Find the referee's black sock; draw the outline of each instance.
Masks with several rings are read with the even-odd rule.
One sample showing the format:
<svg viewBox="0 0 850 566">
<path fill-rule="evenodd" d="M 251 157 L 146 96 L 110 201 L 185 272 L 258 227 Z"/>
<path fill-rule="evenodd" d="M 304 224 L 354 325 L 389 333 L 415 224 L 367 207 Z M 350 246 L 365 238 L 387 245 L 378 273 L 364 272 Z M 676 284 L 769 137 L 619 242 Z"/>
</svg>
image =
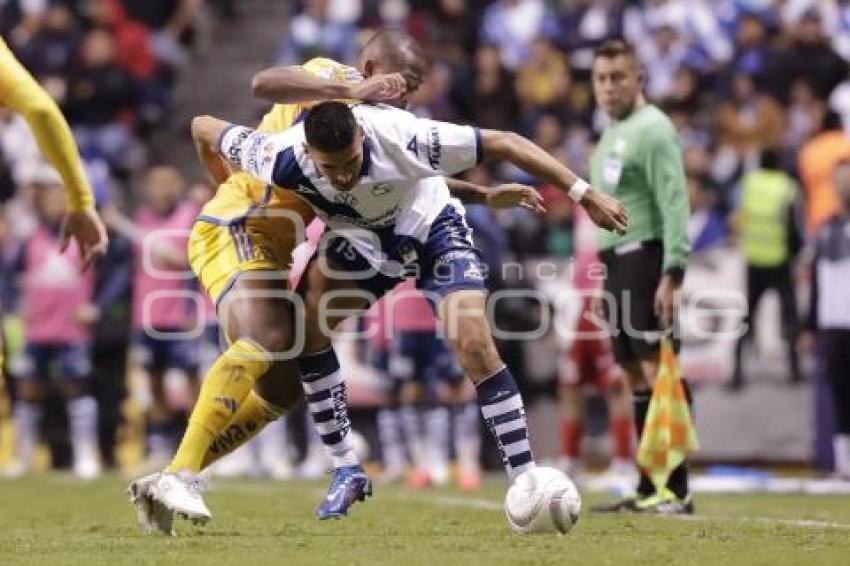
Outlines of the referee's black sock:
<svg viewBox="0 0 850 566">
<path fill-rule="evenodd" d="M 633 408 L 635 427 L 639 446 L 647 416 L 652 393 L 650 389 L 633 390 Z M 655 488 L 648 476 L 641 470 L 639 482 L 636 490 L 639 497 L 646 497 L 651 495 L 655 492 Z"/>
<path fill-rule="evenodd" d="M 677 498 L 682 499 L 686 497 L 689 493 L 688 470 L 688 463 L 686 459 L 685 461 L 672 471 L 667 483 L 667 487 L 675 494 Z M 691 391 L 687 381 L 682 378 L 682 383 L 689 409 L 692 409 L 693 404 Z"/>
</svg>

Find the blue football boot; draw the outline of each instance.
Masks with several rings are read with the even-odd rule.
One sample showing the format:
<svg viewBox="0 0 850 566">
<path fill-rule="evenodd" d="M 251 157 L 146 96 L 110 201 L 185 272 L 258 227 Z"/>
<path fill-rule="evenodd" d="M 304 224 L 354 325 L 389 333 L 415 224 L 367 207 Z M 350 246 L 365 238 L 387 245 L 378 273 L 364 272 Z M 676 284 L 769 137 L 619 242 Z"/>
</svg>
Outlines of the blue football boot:
<svg viewBox="0 0 850 566">
<path fill-rule="evenodd" d="M 333 471 L 333 478 L 325 498 L 316 510 L 317 517 L 321 520 L 346 516 L 349 508 L 357 501 L 363 501 L 372 494 L 372 483 L 361 466 L 346 466 L 338 468 Z"/>
</svg>

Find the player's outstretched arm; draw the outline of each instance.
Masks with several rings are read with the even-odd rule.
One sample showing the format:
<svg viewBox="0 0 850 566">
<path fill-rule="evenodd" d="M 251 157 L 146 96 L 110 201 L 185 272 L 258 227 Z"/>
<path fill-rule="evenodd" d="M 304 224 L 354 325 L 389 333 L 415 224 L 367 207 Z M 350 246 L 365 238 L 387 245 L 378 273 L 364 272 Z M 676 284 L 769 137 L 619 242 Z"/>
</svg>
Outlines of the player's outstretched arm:
<svg viewBox="0 0 850 566">
<path fill-rule="evenodd" d="M 229 123 L 210 116 L 197 116 L 192 121 L 191 128 L 194 144 L 199 158 L 216 185 L 224 183 L 231 174 L 231 169 L 219 153 L 218 142 L 223 132 L 229 127 Z"/>
<path fill-rule="evenodd" d="M 42 153 L 58 172 L 68 193 L 69 211 L 62 222 L 61 249 L 66 250 L 72 238 L 77 242 L 86 268 L 106 252 L 108 241 L 106 230 L 94 207 L 94 200 L 91 189 L 85 176 L 77 147 L 69 126 L 55 103 L 49 95 L 14 57 L 5 44 L 0 39 L 0 104 L 21 114 L 28 124 Z"/>
<path fill-rule="evenodd" d="M 338 100 L 358 100 L 366 102 L 387 102 L 399 99 L 408 89 L 407 82 L 400 73 L 375 75 L 358 83 L 344 83 L 323 78 L 299 66 L 280 66 L 266 69 L 256 74 L 252 81 L 252 94 L 257 98 L 280 104 L 289 104 Z"/>
<path fill-rule="evenodd" d="M 628 226 L 628 218 L 625 209 L 619 201 L 594 189 L 560 162 L 531 141 L 515 133 L 495 130 L 481 130 L 480 135 L 482 152 L 485 159 L 498 159 L 508 161 L 542 181 L 555 186 L 566 192 L 587 210 L 589 216 L 598 226 L 624 234 Z"/>
<path fill-rule="evenodd" d="M 493 187 L 486 187 L 458 179 L 446 178 L 446 183 L 452 195 L 465 204 L 479 204 L 486 205 L 494 209 L 505 209 L 517 207 L 527 208 L 538 213 L 545 213 L 542 197 L 535 188 L 517 183 L 504 184 Z"/>
</svg>

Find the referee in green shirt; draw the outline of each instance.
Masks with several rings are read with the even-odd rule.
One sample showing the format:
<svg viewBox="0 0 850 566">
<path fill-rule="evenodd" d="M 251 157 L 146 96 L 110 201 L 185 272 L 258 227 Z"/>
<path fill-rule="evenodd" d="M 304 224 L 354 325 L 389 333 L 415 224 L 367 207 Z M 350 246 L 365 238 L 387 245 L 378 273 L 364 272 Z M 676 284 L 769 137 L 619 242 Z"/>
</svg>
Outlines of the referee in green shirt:
<svg viewBox="0 0 850 566">
<path fill-rule="evenodd" d="M 600 46 L 595 54 L 592 71 L 595 101 L 611 120 L 591 158 L 591 183 L 596 188 L 619 199 L 626 207 L 630 220 L 629 230 L 624 234 L 599 233 L 600 258 L 606 268 L 606 310 L 611 328 L 614 356 L 625 371 L 632 386 L 635 424 L 639 439 L 646 417 L 653 384 L 658 370 L 660 343 L 664 331 L 672 327 L 676 294 L 681 285 L 690 249 L 686 228 L 689 214 L 682 154 L 677 133 L 669 118 L 654 105 L 647 103 L 642 92 L 644 76 L 632 46 L 616 39 Z M 684 463 L 673 472 L 664 493 L 657 493 L 648 477 L 642 474 L 635 496 L 595 510 L 600 511 L 647 511 L 672 514 L 694 512 Z"/>
</svg>

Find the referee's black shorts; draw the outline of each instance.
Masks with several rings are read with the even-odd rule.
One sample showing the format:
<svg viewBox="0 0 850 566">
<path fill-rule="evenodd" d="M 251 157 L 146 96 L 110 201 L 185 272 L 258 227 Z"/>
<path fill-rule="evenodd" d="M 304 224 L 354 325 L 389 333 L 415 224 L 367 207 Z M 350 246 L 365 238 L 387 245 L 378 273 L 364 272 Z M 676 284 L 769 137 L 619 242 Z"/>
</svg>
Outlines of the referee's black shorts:
<svg viewBox="0 0 850 566">
<path fill-rule="evenodd" d="M 626 244 L 599 252 L 600 258 L 606 268 L 607 275 L 605 283 L 607 317 L 609 322 L 614 356 L 619 365 L 649 357 L 659 351 L 663 334 L 659 320 L 654 313 L 654 297 L 662 276 L 663 258 L 663 245 L 658 239 Z M 678 341 L 674 339 L 674 348 L 678 350 Z"/>
</svg>

